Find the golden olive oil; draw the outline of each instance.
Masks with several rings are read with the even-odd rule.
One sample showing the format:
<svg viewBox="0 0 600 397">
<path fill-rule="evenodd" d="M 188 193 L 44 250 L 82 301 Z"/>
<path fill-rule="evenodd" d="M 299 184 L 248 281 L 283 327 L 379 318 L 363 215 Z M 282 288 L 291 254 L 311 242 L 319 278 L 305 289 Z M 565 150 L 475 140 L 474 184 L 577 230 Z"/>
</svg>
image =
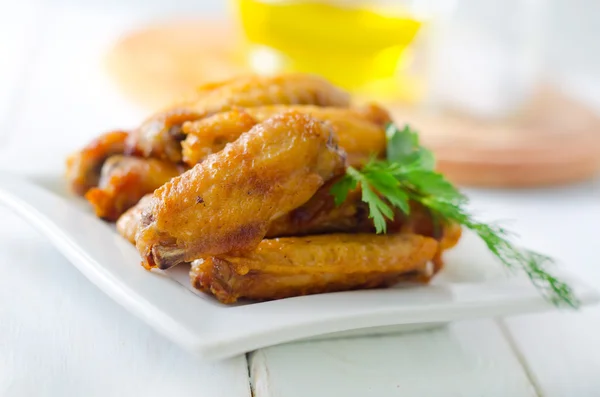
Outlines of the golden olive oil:
<svg viewBox="0 0 600 397">
<path fill-rule="evenodd" d="M 411 100 L 418 94 L 415 83 L 402 74 L 402 68 L 409 60 L 410 54 L 407 50 L 422 26 L 422 22 L 398 8 L 379 9 L 374 7 L 360 7 L 328 2 L 307 1 L 237 0 L 238 12 L 248 45 L 248 57 L 250 64 L 256 71 L 266 73 L 286 71 L 306 72 L 320 74 L 335 83 L 350 90 L 371 95 Z"/>
</svg>

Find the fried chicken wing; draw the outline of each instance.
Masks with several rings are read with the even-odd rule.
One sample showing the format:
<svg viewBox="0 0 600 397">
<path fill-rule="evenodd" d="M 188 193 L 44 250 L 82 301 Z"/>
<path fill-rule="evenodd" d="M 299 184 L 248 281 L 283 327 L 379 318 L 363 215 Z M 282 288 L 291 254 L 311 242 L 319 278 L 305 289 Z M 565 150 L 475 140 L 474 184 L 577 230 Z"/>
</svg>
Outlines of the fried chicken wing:
<svg viewBox="0 0 600 397">
<path fill-rule="evenodd" d="M 270 224 L 265 238 L 315 235 L 329 233 L 375 233 L 375 228 L 372 220 L 368 216 L 368 205 L 361 200 L 360 190 L 355 190 L 349 193 L 346 201 L 339 206 L 335 206 L 333 199 L 329 192 L 331 185 L 336 181 L 330 181 L 318 190 L 312 198 L 305 204 L 273 220 Z M 408 217 L 397 209 L 394 220 L 388 222 L 388 233 L 394 233 L 417 234 L 436 239 L 439 243 L 437 252 L 433 259 L 436 273 L 443 267 L 443 252 L 455 246 L 460 239 L 462 232 L 460 225 L 447 222 L 436 226 L 431 213 L 421 206 L 411 203 L 412 211 Z M 123 214 L 117 222 L 117 231 L 135 245 L 135 235 L 140 227 L 142 220 L 142 212 L 150 208 L 152 194 L 144 196 L 140 202 Z"/>
<path fill-rule="evenodd" d="M 386 128 L 389 123 L 394 122 L 389 112 L 385 109 L 379 105 L 375 103 L 369 103 L 361 107 L 353 109 L 361 116 L 374 123 L 381 127 Z"/>
<path fill-rule="evenodd" d="M 81 150 L 72 154 L 67 158 L 66 177 L 71 189 L 79 195 L 83 195 L 91 188 L 98 185 L 102 166 L 107 158 L 115 154 L 120 154 L 124 152 L 125 148 L 125 143 L 128 133 L 124 131 L 113 131 L 102 135 L 91 142 Z"/>
<path fill-rule="evenodd" d="M 462 235 L 462 228 L 459 224 L 453 223 L 445 223 L 442 227 L 442 234 L 439 240 L 439 244 L 437 252 L 432 261 L 434 265 L 434 273 L 438 272 L 444 267 L 443 254 L 445 251 L 450 249 L 457 245 Z"/>
<path fill-rule="evenodd" d="M 321 187 L 307 203 L 273 220 L 269 227 L 266 238 L 312 235 L 327 233 L 367 233 L 375 231 L 373 221 L 369 219 L 368 205 L 361 200 L 361 193 L 358 189 L 350 192 L 346 200 L 339 206 L 335 205 L 334 198 L 330 192 L 332 186 L 337 180 L 333 180 Z"/>
<path fill-rule="evenodd" d="M 208 155 L 218 152 L 224 148 L 226 144 L 234 141 L 239 138 L 242 134 L 250 130 L 258 121 L 245 111 L 240 109 L 223 112 L 192 122 L 187 122 L 181 127 L 186 136 L 185 140 L 181 142 L 183 159 L 186 164 L 192 166 L 204 160 Z M 188 134 L 188 129 L 194 133 Z"/>
<path fill-rule="evenodd" d="M 329 123 L 338 137 L 340 146 L 347 152 L 349 164 L 355 166 L 364 164 L 370 157 L 383 155 L 386 147 L 385 124 L 391 120 L 389 116 L 385 117 L 386 111 L 374 105 L 359 109 L 335 107 L 320 107 L 312 105 L 271 105 L 232 111 L 217 114 L 211 117 L 192 122 L 183 123 L 182 132 L 187 136 L 182 143 L 183 151 L 183 161 L 192 166 L 201 161 L 209 154 L 219 151 L 229 142 L 233 141 L 249 129 L 252 123 L 257 123 L 275 115 L 289 111 L 299 112 Z"/>
<path fill-rule="evenodd" d="M 254 251 L 235 255 L 212 256 L 194 261 L 190 275 L 192 285 L 199 290 L 213 294 L 222 303 L 232 303 L 241 298 L 256 300 L 269 300 L 311 294 L 357 289 L 385 287 L 406 279 L 426 282 L 431 275 L 428 263 L 434 256 L 437 250 L 438 242 L 433 239 L 422 236 L 409 234 L 389 235 L 357 234 L 330 234 L 315 236 L 282 238 L 262 241 Z"/>
<path fill-rule="evenodd" d="M 308 105 L 290 106 L 277 105 L 250 109 L 246 110 L 251 116 L 260 121 L 271 116 L 291 109 L 329 123 L 338 137 L 339 144 L 347 153 L 349 164 L 354 166 L 363 165 L 372 156 L 382 156 L 385 152 L 386 144 L 385 127 L 376 123 L 371 117 L 371 111 L 347 108 L 325 107 L 320 107 Z"/>
<path fill-rule="evenodd" d="M 349 95 L 320 77 L 303 74 L 286 74 L 277 76 L 242 76 L 223 82 L 210 84 L 199 88 L 195 97 L 187 100 L 153 116 L 144 122 L 130 137 L 127 142 L 129 152 L 139 152 L 148 157 L 156 157 L 176 162 L 181 161 L 181 153 L 180 140 L 184 138 L 181 132 L 181 126 L 184 121 L 197 120 L 218 112 L 230 110 L 236 107 L 244 108 L 272 104 L 312 104 L 320 106 L 349 106 Z"/>
<path fill-rule="evenodd" d="M 334 122 L 348 118 L 364 121 L 368 121 L 379 127 L 385 127 L 392 119 L 388 112 L 376 104 L 372 103 L 362 107 L 318 106 L 310 104 L 289 105 L 283 104 L 277 104 L 253 107 L 246 109 L 249 114 L 260 121 L 286 111 L 295 111 L 301 113 L 307 114 L 320 120 Z"/>
<path fill-rule="evenodd" d="M 134 205 L 145 195 L 152 192 L 174 177 L 185 171 L 184 167 L 160 159 L 132 157 L 121 155 L 114 155 L 107 159 L 103 165 L 98 187 L 91 188 L 84 196 L 92 205 L 97 216 L 109 221 L 116 221 L 121 214 Z"/>
<path fill-rule="evenodd" d="M 345 201 L 340 206 L 336 206 L 330 190 L 335 181 L 331 181 L 321 188 L 317 192 L 307 203 L 272 221 L 266 234 L 266 238 L 293 236 L 299 236 L 329 233 L 375 233 L 376 230 L 372 219 L 369 218 L 369 206 L 361 198 L 361 191 L 357 189 L 350 192 Z M 443 267 L 443 252 L 455 246 L 460 239 L 462 232 L 460 225 L 448 222 L 440 223 L 436 222 L 430 211 L 417 203 L 411 201 L 411 213 L 407 215 L 397 208 L 394 212 L 394 220 L 387 220 L 387 233 L 416 234 L 433 238 L 439 241 L 438 251 L 433 259 L 436 273 Z"/>
<path fill-rule="evenodd" d="M 273 220 L 269 227 L 266 238 L 311 235 L 329 233 L 375 233 L 376 229 L 372 219 L 369 218 L 369 205 L 361 200 L 361 191 L 357 189 L 349 192 L 345 202 L 336 207 L 333 196 L 329 193 L 331 186 L 336 181 L 331 181 L 317 191 L 313 197 L 305 204 Z M 437 224 L 430 211 L 415 202 L 411 202 L 411 213 L 407 215 L 397 208 L 394 212 L 394 220 L 387 220 L 387 233 L 394 233 L 417 234 L 433 238 L 440 242 L 438 254 L 434 261 L 437 269 L 443 266 L 442 258 L 443 251 L 454 247 L 458 242 L 461 236 L 462 230 L 458 224 L 447 222 Z"/>
<path fill-rule="evenodd" d="M 116 228 L 119 234 L 135 245 L 136 236 L 141 224 L 143 213 L 149 209 L 153 198 L 153 194 L 147 194 L 139 200 L 137 204 L 136 204 L 121 215 L 116 223 Z"/>
<path fill-rule="evenodd" d="M 191 261 L 207 255 L 219 255 L 227 252 L 250 250 L 257 246 L 266 233 L 271 220 L 306 203 L 323 184 L 334 177 L 343 173 L 345 168 L 345 155 L 338 147 L 332 130 L 322 123 L 306 115 L 295 113 L 284 113 L 257 125 L 223 150 L 210 156 L 206 160 L 180 176 L 173 179 L 155 191 L 152 210 L 144 220 L 144 224 L 137 238 L 136 245 L 147 267 L 167 268 L 185 261 Z"/>
<path fill-rule="evenodd" d="M 362 193 L 360 189 L 355 189 L 349 192 L 344 202 L 337 207 L 334 198 L 330 191 L 337 180 L 332 180 L 318 190 L 312 198 L 305 204 L 273 220 L 266 235 L 266 238 L 310 235 L 328 233 L 375 233 L 376 229 L 373 221 L 369 216 L 368 204 L 362 200 Z M 444 229 L 443 225 L 437 226 L 431 213 L 425 208 L 415 202 L 411 202 L 411 211 L 409 215 L 404 214 L 400 209 L 394 209 L 394 220 L 387 220 L 387 232 L 392 233 L 408 233 L 424 235 L 439 240 L 443 237 Z"/>
</svg>

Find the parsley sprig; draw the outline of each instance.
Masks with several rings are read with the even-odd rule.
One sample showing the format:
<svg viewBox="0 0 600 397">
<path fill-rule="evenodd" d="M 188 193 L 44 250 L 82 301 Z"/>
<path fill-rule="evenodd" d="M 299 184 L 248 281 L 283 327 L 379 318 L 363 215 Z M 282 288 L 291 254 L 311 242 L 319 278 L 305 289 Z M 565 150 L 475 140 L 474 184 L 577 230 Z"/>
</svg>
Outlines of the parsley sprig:
<svg viewBox="0 0 600 397">
<path fill-rule="evenodd" d="M 410 212 L 410 200 L 419 203 L 430 210 L 435 218 L 457 223 L 475 232 L 505 267 L 512 271 L 522 269 L 546 299 L 558 306 L 565 305 L 578 308 L 579 302 L 568 285 L 547 271 L 547 266 L 553 263 L 552 259 L 544 255 L 515 247 L 509 240 L 511 233 L 497 224 L 485 224 L 474 219 L 466 210 L 469 200 L 441 174 L 434 171 L 435 161 L 432 152 L 420 145 L 418 133 L 406 126 L 401 130 L 391 123 L 386 130 L 387 140 L 386 160 L 373 158 L 360 170 L 349 166 L 345 176 L 332 187 L 331 192 L 337 205 L 345 201 L 349 192 L 360 186 L 362 194 L 362 200 L 369 205 L 369 217 L 373 219 L 377 233 L 385 233 L 387 229 L 387 220 L 394 220 L 394 206 L 406 214 Z"/>
</svg>

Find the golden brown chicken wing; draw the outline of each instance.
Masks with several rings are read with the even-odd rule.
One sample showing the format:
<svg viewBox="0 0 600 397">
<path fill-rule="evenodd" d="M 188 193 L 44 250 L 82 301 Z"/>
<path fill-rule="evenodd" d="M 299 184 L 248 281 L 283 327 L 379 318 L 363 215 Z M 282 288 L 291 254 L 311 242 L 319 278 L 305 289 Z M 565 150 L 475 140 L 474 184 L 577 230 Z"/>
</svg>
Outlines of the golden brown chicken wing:
<svg viewBox="0 0 600 397">
<path fill-rule="evenodd" d="M 335 206 L 334 197 L 330 194 L 331 187 L 337 180 L 333 180 L 321 187 L 307 203 L 273 220 L 270 225 L 266 236 L 267 238 L 311 235 L 327 233 L 363 233 L 376 232 L 373 222 L 368 216 L 368 205 L 361 200 L 361 193 L 358 189 L 350 192 L 345 202 L 339 206 Z"/>
<path fill-rule="evenodd" d="M 457 245 L 462 235 L 462 228 L 459 224 L 453 223 L 445 223 L 442 227 L 442 234 L 439 240 L 439 244 L 437 252 L 432 261 L 434 265 L 434 273 L 439 272 L 443 268 L 444 264 L 443 257 L 443 253 Z"/>
<path fill-rule="evenodd" d="M 345 118 L 358 119 L 362 121 L 368 121 L 380 127 L 385 127 L 392 119 L 388 112 L 377 104 L 372 103 L 361 107 L 320 106 L 308 104 L 293 105 L 279 104 L 260 106 L 245 109 L 249 114 L 260 121 L 286 111 L 296 111 L 300 113 L 307 114 L 315 118 L 325 121 L 335 122 L 339 120 L 344 120 Z"/>
<path fill-rule="evenodd" d="M 349 193 L 347 200 L 339 206 L 335 206 L 333 197 L 328 193 L 334 181 L 330 181 L 318 190 L 312 198 L 305 204 L 275 219 L 270 224 L 265 238 L 314 235 L 329 233 L 375 233 L 375 228 L 372 220 L 368 216 L 368 205 L 361 200 L 360 190 L 355 190 Z M 439 241 L 438 250 L 433 260 L 436 272 L 440 270 L 443 266 L 442 256 L 444 251 L 453 247 L 458 243 L 462 233 L 461 227 L 457 224 L 447 222 L 437 226 L 430 212 L 415 203 L 411 203 L 412 211 L 408 216 L 397 210 L 395 214 L 395 219 L 388 222 L 388 233 L 394 233 L 417 234 L 433 238 Z M 117 231 L 135 245 L 135 236 L 141 225 L 143 211 L 150 209 L 151 194 L 145 196 L 137 204 L 122 215 L 117 222 Z"/>
<path fill-rule="evenodd" d="M 194 261 L 190 275 L 192 285 L 196 288 L 212 294 L 222 303 L 232 303 L 241 298 L 256 300 L 267 300 L 319 293 L 390 286 L 402 280 L 426 281 L 432 275 L 427 263 L 434 257 L 439 243 L 433 239 L 418 235 L 328 234 L 328 235 L 282 238 L 262 241 L 254 251 L 232 255 L 213 256 Z"/>
<path fill-rule="evenodd" d="M 257 125 L 223 150 L 210 156 L 206 160 L 180 176 L 173 179 L 155 191 L 152 210 L 144 220 L 144 226 L 138 235 L 136 244 L 147 267 L 167 268 L 184 261 L 191 261 L 200 257 L 253 249 L 265 235 L 271 220 L 306 203 L 325 182 L 345 171 L 345 159 L 343 151 L 339 150 L 332 130 L 322 123 L 305 115 L 291 112 L 276 116 Z"/>
<path fill-rule="evenodd" d="M 312 104 L 322 106 L 349 106 L 349 95 L 320 77 L 303 74 L 288 74 L 276 76 L 259 76 L 255 75 L 239 77 L 223 82 L 216 83 L 201 87 L 197 91 L 196 96 L 153 116 L 144 122 L 130 137 L 127 142 L 129 152 L 139 152 L 148 157 L 156 157 L 176 162 L 181 161 L 181 153 L 180 140 L 184 138 L 181 132 L 181 126 L 184 121 L 197 120 L 215 113 L 238 107 L 244 108 L 270 104 Z"/>
<path fill-rule="evenodd" d="M 66 177 L 71 189 L 79 195 L 83 195 L 91 188 L 98 185 L 102 166 L 106 159 L 115 154 L 120 154 L 124 152 L 125 148 L 125 143 L 128 133 L 124 131 L 115 131 L 106 133 L 95 139 L 80 151 L 74 153 L 67 158 Z"/>
<path fill-rule="evenodd" d="M 374 123 L 381 127 L 386 128 L 393 120 L 389 112 L 385 109 L 379 105 L 375 103 L 369 103 L 361 107 L 356 108 L 353 110 L 361 116 Z"/>
<path fill-rule="evenodd" d="M 349 192 L 344 202 L 340 206 L 335 205 L 334 197 L 330 191 L 337 180 L 332 180 L 319 189 L 307 203 L 273 220 L 266 235 L 266 238 L 310 235 L 328 233 L 375 233 L 376 229 L 372 219 L 369 218 L 369 211 L 368 204 L 362 201 L 362 193 L 360 189 L 355 189 Z M 444 231 L 443 225 L 436 225 L 434 218 L 427 209 L 415 202 L 411 202 L 411 211 L 409 215 L 404 214 L 400 209 L 394 209 L 394 220 L 387 220 L 387 232 L 392 233 L 407 233 L 418 234 L 437 239 L 441 239 Z"/>
<path fill-rule="evenodd" d="M 131 157 L 122 155 L 114 155 L 107 159 L 103 166 L 98 187 L 91 188 L 84 196 L 93 206 L 97 216 L 109 221 L 116 221 L 121 214 L 134 205 L 145 195 L 152 192 L 174 177 L 184 172 L 185 168 L 163 160 L 148 158 Z"/>
<path fill-rule="evenodd" d="M 372 156 L 378 157 L 385 154 L 386 144 L 385 127 L 392 120 L 386 111 L 376 105 L 360 108 L 320 107 L 309 105 L 300 105 L 287 107 L 329 123 L 338 137 L 339 144 L 347 153 L 349 165 L 361 166 Z M 260 121 L 272 114 L 286 111 L 286 107 L 278 105 L 247 109 L 250 115 Z"/>
<path fill-rule="evenodd" d="M 192 122 L 187 122 L 183 124 L 182 129 L 186 136 L 185 140 L 181 142 L 183 158 L 183 161 L 190 166 L 192 166 L 204 160 L 208 155 L 218 152 L 224 148 L 226 144 L 234 141 L 244 133 L 250 130 L 254 125 L 258 124 L 257 120 L 244 110 L 238 109 L 235 110 L 223 112 Z M 194 133 L 188 134 L 188 129 Z"/>
<path fill-rule="evenodd" d="M 462 229 L 460 225 L 447 221 L 442 221 L 434 216 L 430 210 L 418 203 L 413 201 L 410 205 L 411 210 L 409 215 L 405 214 L 398 209 L 394 210 L 394 220 L 388 221 L 387 229 L 388 233 L 411 234 L 418 234 L 436 239 L 439 243 L 437 252 L 432 261 L 434 265 L 434 272 L 437 273 L 443 266 L 443 252 L 455 246 L 458 242 L 462 234 Z"/>
<path fill-rule="evenodd" d="M 331 181 L 317 191 L 313 197 L 305 204 L 273 220 L 266 235 L 266 238 L 311 235 L 329 233 L 375 233 L 376 231 L 373 220 L 369 218 L 369 207 L 361 198 L 361 191 L 357 189 L 349 193 L 345 202 L 339 206 L 335 205 L 333 196 L 329 193 L 331 186 L 336 181 Z M 436 271 L 440 270 L 443 266 L 442 255 L 444 251 L 453 247 L 457 244 L 461 236 L 462 230 L 458 224 L 446 222 L 442 223 L 437 222 L 429 210 L 415 202 L 411 202 L 411 213 L 407 215 L 397 208 L 394 212 L 394 220 L 387 220 L 387 233 L 393 233 L 416 234 L 433 238 L 440 242 L 437 253 L 433 261 Z"/>
<path fill-rule="evenodd" d="M 143 212 L 149 209 L 153 198 L 153 194 L 147 194 L 139 200 L 139 202 L 122 214 L 116 222 L 116 228 L 119 234 L 135 245 L 136 236 L 141 224 Z"/>
<path fill-rule="evenodd" d="M 293 111 L 309 115 L 315 118 L 329 123 L 338 137 L 340 146 L 347 152 L 349 164 L 355 166 L 364 164 L 370 157 L 383 155 L 386 147 L 385 124 L 391 120 L 389 116 L 385 117 L 386 111 L 374 105 L 358 109 L 335 107 L 320 107 L 312 105 L 271 105 L 219 113 L 213 116 L 196 121 L 183 123 L 182 132 L 187 136 L 182 143 L 183 151 L 183 161 L 191 166 L 203 160 L 207 155 L 221 150 L 227 142 L 232 142 L 249 129 L 253 122 L 257 123 L 275 115 L 289 111 Z"/>
</svg>

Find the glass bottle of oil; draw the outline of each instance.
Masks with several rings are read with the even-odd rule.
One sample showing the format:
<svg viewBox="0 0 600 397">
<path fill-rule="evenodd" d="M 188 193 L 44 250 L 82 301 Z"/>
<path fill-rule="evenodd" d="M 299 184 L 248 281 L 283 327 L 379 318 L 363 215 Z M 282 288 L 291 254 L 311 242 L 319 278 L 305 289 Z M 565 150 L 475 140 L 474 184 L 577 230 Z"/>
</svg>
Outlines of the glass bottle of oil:
<svg viewBox="0 0 600 397">
<path fill-rule="evenodd" d="M 315 0 L 309 1 L 287 0 L 236 0 L 236 7 L 247 44 L 246 51 L 249 64 L 256 72 L 265 73 L 296 71 L 320 74 L 335 83 L 356 93 L 372 97 L 415 101 L 422 93 L 422 83 L 403 72 L 412 61 L 411 46 L 426 21 L 411 10 L 409 1 L 389 1 Z"/>
</svg>

